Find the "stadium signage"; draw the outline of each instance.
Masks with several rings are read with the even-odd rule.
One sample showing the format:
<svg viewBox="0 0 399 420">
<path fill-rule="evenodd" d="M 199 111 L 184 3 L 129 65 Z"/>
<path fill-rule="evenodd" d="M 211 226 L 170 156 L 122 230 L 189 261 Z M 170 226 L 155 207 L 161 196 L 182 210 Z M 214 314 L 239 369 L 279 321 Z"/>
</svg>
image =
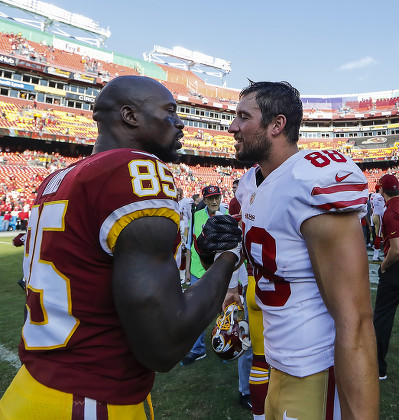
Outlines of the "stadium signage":
<svg viewBox="0 0 399 420">
<path fill-rule="evenodd" d="M 0 62 L 6 64 L 12 65 L 15 66 L 16 64 L 16 60 L 12 57 L 1 54 L 0 55 Z"/>
<path fill-rule="evenodd" d="M 82 101 L 90 103 L 94 103 L 95 101 L 95 97 L 88 96 L 84 95 L 79 95 L 70 93 L 66 93 L 66 98 L 76 100 Z"/>
<path fill-rule="evenodd" d="M 46 66 L 43 64 L 35 62 L 22 59 L 18 59 L 17 64 L 20 68 L 21 67 L 34 70 L 43 72 L 44 71 Z"/>
<path fill-rule="evenodd" d="M 78 80 L 90 83 L 96 83 L 96 77 L 92 76 L 85 75 L 80 73 L 73 73 L 73 78 L 74 80 Z"/>
<path fill-rule="evenodd" d="M 34 85 L 24 83 L 11 80 L 7 79 L 0 78 L 0 85 L 7 86 L 13 88 L 31 91 L 35 90 L 34 89 Z"/>
<path fill-rule="evenodd" d="M 45 69 L 47 73 L 55 75 L 66 78 L 71 78 L 73 73 L 69 71 L 63 70 L 59 68 L 51 67 L 53 66 L 49 66 Z"/>
<path fill-rule="evenodd" d="M 56 95 L 61 96 L 66 96 L 66 92 L 64 90 L 50 87 L 39 85 L 35 85 L 35 90 L 39 91 Z"/>
</svg>

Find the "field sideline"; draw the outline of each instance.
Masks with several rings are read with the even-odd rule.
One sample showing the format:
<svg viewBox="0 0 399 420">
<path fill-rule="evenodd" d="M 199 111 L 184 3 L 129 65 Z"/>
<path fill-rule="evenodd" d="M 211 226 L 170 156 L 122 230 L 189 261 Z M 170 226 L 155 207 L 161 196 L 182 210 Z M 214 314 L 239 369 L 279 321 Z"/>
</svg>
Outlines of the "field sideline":
<svg viewBox="0 0 399 420">
<path fill-rule="evenodd" d="M 186 367 L 177 366 L 168 373 L 164 374 L 157 374 L 152 396 L 156 419 L 185 420 L 189 418 L 193 420 L 252 420 L 252 414 L 238 405 L 238 385 L 237 362 L 223 363 L 211 350 L 209 345 L 210 329 L 208 327 L 206 336 L 207 348 L 207 358 Z M 24 293 L 16 283 L 22 276 L 22 259 L 23 249 L 12 247 L 11 240 L 14 235 L 8 236 L 1 234 L 0 239 L 0 333 L 0 398 L 20 366 L 17 351 L 23 319 Z M 381 386 L 381 401 L 380 420 L 399 420 L 399 402 L 397 393 L 399 389 L 399 319 L 397 315 L 392 335 L 388 359 L 388 379 L 380 382 Z M 375 281 L 376 265 L 370 264 L 371 281 Z M 375 298 L 376 283 L 371 285 L 373 303 Z"/>
</svg>

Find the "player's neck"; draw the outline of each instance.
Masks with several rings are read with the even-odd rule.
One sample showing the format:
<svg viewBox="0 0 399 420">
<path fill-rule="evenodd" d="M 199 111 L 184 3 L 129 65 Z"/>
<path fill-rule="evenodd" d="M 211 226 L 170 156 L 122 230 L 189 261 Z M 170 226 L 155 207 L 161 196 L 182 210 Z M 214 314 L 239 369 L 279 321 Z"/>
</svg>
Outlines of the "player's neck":
<svg viewBox="0 0 399 420">
<path fill-rule="evenodd" d="M 287 144 L 277 146 L 271 149 L 269 158 L 262 161 L 258 162 L 263 176 L 265 178 L 272 172 L 276 169 L 288 159 L 296 153 L 298 152 L 297 144 L 285 143 Z"/>
</svg>

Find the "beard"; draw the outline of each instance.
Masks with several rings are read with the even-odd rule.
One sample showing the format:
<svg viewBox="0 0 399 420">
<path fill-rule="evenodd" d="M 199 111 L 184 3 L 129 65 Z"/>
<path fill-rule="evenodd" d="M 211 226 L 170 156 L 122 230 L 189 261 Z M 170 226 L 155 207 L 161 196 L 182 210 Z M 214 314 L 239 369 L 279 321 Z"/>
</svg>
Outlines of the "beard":
<svg viewBox="0 0 399 420">
<path fill-rule="evenodd" d="M 169 163 L 178 163 L 180 159 L 180 155 L 177 153 L 177 149 L 181 149 L 181 144 L 179 141 L 177 146 L 175 141 L 172 144 L 168 146 L 157 144 L 156 143 L 152 144 L 151 150 L 147 150 L 156 156 L 164 162 Z"/>
<path fill-rule="evenodd" d="M 245 162 L 258 162 L 269 159 L 271 151 L 272 143 L 266 135 L 263 130 L 255 133 L 252 138 L 250 142 L 246 141 L 242 141 L 240 149 L 236 151 L 236 157 L 238 161 Z"/>
</svg>

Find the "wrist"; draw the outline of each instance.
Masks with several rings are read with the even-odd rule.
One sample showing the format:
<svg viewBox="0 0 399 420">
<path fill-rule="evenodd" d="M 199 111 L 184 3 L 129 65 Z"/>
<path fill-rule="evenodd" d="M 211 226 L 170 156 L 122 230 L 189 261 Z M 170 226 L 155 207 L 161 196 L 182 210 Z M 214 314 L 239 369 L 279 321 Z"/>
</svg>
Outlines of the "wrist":
<svg viewBox="0 0 399 420">
<path fill-rule="evenodd" d="M 238 270 L 237 269 L 240 265 L 241 261 L 241 257 L 240 250 L 233 249 L 229 250 L 216 252 L 214 259 L 215 262 L 221 255 L 229 256 L 234 262 L 234 270 Z"/>
</svg>

